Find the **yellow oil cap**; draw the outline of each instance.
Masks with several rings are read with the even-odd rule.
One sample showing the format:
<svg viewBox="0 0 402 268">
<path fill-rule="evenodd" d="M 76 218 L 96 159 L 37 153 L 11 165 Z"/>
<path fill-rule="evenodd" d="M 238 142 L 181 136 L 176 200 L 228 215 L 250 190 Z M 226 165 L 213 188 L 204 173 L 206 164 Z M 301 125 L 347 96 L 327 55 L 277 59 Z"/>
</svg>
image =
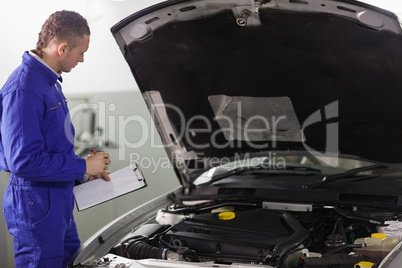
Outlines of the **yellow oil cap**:
<svg viewBox="0 0 402 268">
<path fill-rule="evenodd" d="M 230 220 L 234 219 L 236 215 L 235 214 L 234 212 L 222 212 L 218 214 L 218 218 L 221 220 Z"/>
<path fill-rule="evenodd" d="M 360 262 L 355 264 L 354 267 L 355 268 L 368 268 L 373 267 L 375 263 L 370 262 L 366 261 L 362 261 Z"/>
<path fill-rule="evenodd" d="M 382 233 L 375 233 L 371 234 L 372 239 L 373 238 L 384 239 L 386 238 L 386 234 Z"/>
</svg>

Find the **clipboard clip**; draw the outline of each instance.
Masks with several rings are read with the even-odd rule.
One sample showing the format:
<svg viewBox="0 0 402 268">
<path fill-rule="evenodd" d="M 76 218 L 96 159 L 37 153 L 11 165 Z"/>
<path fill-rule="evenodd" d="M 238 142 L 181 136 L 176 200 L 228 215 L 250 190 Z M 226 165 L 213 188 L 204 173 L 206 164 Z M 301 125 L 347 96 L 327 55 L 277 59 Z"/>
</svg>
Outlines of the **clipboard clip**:
<svg viewBox="0 0 402 268">
<path fill-rule="evenodd" d="M 140 172 L 140 176 L 137 176 L 138 181 L 142 181 L 143 179 L 143 175 L 141 171 L 138 167 L 138 164 L 136 163 L 133 164 L 135 165 L 133 169 L 133 170 L 136 174 L 138 170 L 139 174 Z"/>
</svg>

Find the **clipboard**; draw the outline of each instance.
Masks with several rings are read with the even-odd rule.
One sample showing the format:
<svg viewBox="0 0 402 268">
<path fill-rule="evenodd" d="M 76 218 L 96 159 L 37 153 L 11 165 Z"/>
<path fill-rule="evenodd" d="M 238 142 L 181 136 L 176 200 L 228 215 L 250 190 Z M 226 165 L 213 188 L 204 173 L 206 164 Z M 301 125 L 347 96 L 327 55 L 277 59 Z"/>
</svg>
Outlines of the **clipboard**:
<svg viewBox="0 0 402 268">
<path fill-rule="evenodd" d="M 74 195 L 78 211 L 81 211 L 105 202 L 147 186 L 144 176 L 136 164 L 128 166 L 109 174 L 111 181 L 106 181 L 102 179 L 97 179 L 77 185 L 73 188 Z"/>
</svg>

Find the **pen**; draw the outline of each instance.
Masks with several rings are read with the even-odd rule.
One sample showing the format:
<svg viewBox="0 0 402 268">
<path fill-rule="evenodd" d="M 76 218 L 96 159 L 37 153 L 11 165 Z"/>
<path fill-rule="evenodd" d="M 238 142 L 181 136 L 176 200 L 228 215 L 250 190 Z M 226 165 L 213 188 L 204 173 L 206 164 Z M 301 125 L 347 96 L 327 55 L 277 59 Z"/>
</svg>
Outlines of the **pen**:
<svg viewBox="0 0 402 268">
<path fill-rule="evenodd" d="M 93 154 L 97 154 L 97 152 L 95 150 L 91 149 L 91 151 Z"/>
</svg>

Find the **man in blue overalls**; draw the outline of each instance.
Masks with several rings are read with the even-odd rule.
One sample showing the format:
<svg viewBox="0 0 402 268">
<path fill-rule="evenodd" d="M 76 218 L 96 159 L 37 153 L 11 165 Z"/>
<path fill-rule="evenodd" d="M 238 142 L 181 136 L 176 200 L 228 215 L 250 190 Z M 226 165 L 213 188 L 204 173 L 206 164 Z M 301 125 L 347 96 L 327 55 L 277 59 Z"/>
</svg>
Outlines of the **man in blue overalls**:
<svg viewBox="0 0 402 268">
<path fill-rule="evenodd" d="M 21 64 L 10 76 L 0 92 L 0 164 L 3 169 L 10 172 L 10 179 L 3 201 L 3 210 L 9 232 L 14 236 L 14 254 L 16 267 L 35 267 L 48 268 L 66 267 L 72 253 L 81 245 L 73 217 L 74 199 L 72 190 L 75 182 L 83 179 L 86 173 L 91 179 L 98 178 L 110 180 L 105 170 L 110 162 L 108 153 L 98 153 L 84 159 L 74 154 L 74 131 L 70 118 L 66 100 L 60 84 L 62 72 L 68 72 L 80 62 L 84 62 L 84 54 L 88 49 L 90 32 L 87 22 L 79 13 L 66 10 L 53 13 L 42 27 L 35 50 L 25 52 Z"/>
</svg>

